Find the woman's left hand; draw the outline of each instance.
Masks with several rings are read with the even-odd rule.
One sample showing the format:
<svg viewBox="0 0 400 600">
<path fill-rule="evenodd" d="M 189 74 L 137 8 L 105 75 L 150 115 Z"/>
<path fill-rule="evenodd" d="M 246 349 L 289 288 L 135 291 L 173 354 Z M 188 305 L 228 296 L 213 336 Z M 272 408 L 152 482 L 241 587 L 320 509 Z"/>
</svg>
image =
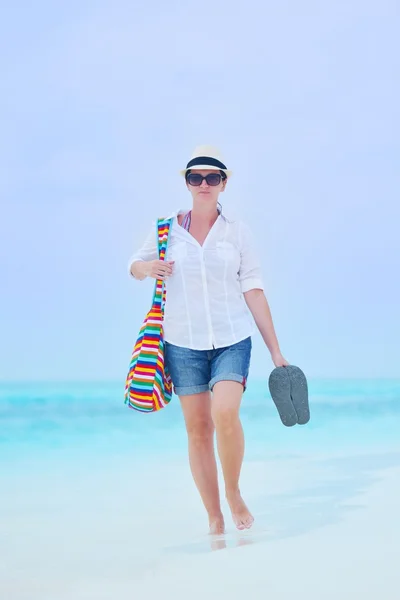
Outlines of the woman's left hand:
<svg viewBox="0 0 400 600">
<path fill-rule="evenodd" d="M 273 362 L 275 366 L 275 367 L 288 366 L 289 366 L 290 363 L 284 358 L 280 352 L 275 352 L 277 353 L 272 353 L 271 356 Z"/>
</svg>

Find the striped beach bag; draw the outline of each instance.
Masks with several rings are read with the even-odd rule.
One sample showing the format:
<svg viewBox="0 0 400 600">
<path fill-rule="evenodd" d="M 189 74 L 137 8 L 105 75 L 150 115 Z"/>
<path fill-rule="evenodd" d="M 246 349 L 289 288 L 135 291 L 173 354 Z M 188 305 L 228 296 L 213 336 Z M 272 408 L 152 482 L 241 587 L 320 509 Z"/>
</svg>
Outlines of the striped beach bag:
<svg viewBox="0 0 400 600">
<path fill-rule="evenodd" d="M 156 279 L 152 305 L 145 318 L 134 347 L 125 386 L 125 403 L 130 408 L 143 412 L 154 412 L 163 408 L 170 402 L 172 395 L 172 381 L 164 363 L 164 346 L 163 323 L 164 309 L 166 298 L 165 282 L 161 279 Z M 172 219 L 158 219 L 157 224 L 158 253 L 160 260 L 164 260 L 168 243 Z"/>
</svg>

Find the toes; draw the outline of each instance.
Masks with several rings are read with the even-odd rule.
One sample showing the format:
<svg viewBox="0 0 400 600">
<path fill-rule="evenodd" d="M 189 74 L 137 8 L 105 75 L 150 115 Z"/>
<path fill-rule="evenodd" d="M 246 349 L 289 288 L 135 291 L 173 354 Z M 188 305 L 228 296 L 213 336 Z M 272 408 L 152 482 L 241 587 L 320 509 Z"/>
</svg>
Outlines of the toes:
<svg viewBox="0 0 400 600">
<path fill-rule="evenodd" d="M 244 530 L 246 527 L 245 518 L 241 517 L 236 517 L 234 520 L 236 526 L 238 530 Z"/>
<path fill-rule="evenodd" d="M 242 515 L 244 516 L 237 517 L 234 519 L 236 527 L 240 530 L 249 529 L 251 528 L 254 522 L 254 517 L 251 515 Z"/>
</svg>

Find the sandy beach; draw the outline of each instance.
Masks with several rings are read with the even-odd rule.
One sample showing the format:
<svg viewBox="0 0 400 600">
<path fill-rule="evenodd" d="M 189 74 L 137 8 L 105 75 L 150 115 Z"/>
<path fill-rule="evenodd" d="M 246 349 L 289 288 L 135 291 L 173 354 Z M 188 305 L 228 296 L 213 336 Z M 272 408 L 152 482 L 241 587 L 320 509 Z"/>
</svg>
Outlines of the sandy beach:
<svg viewBox="0 0 400 600">
<path fill-rule="evenodd" d="M 400 268 L 399 2 L 210 2 L 199 7 L 183 2 L 3 2 L 1 11 L 0 184 L 0 600 L 400 600 Z M 164 258 L 175 262 L 166 280 L 165 340 L 180 347 L 173 387 L 182 395 L 218 377 L 247 382 L 239 410 L 246 443 L 239 489 L 256 522 L 248 532 L 236 531 L 225 499 L 222 504 L 227 530 L 223 536 L 210 537 L 208 519 L 190 471 L 185 417 L 176 392 L 164 410 L 148 413 L 130 410 L 124 402 L 126 380 L 139 332 L 152 303 L 157 277 L 169 270 L 157 264 L 156 221 L 182 211 L 191 217 L 188 232 L 175 219 Z M 284 426 L 269 381 L 274 368 L 287 362 L 306 375 L 311 418 L 306 425 Z M 223 352 L 204 369 L 181 348 L 220 350 L 249 337 L 253 323 L 250 365 L 248 346 Z M 211 408 L 236 408 L 239 399 L 229 384 Z M 150 275 L 143 280 L 129 275 L 133 255 L 149 263 L 134 268 Z"/>
<path fill-rule="evenodd" d="M 145 465 L 129 465 L 126 456 L 114 457 L 109 460 L 83 459 L 80 464 L 53 456 L 40 464 L 27 464 L 24 476 L 10 471 L 2 480 L 1 513 L 9 517 L 1 522 L 1 597 L 7 600 L 120 600 L 168 598 L 180 599 L 231 598 L 289 600 L 294 597 L 310 600 L 332 599 L 398 600 L 400 577 L 397 566 L 399 552 L 400 522 L 397 513 L 400 497 L 400 449 L 387 449 L 380 453 L 284 456 L 265 461 L 245 462 L 242 481 L 244 495 L 257 518 L 253 530 L 243 533 L 234 530 L 225 504 L 227 535 L 210 538 L 206 533 L 206 521 L 184 459 L 161 466 L 151 460 Z"/>
</svg>

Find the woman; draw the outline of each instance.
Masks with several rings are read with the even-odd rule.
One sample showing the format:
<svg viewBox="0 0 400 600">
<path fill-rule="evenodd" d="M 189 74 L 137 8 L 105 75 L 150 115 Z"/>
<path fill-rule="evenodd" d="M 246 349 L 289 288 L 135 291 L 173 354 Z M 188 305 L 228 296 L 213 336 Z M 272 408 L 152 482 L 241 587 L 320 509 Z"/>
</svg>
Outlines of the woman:
<svg viewBox="0 0 400 600">
<path fill-rule="evenodd" d="M 235 525 L 241 530 L 251 527 L 254 519 L 241 496 L 239 479 L 244 453 L 244 437 L 239 415 L 239 410 L 249 371 L 253 325 L 252 316 L 270 352 L 274 366 L 285 366 L 289 364 L 281 354 L 274 328 L 268 303 L 264 294 L 259 262 L 251 241 L 251 231 L 240 221 L 230 219 L 222 213 L 219 196 L 226 188 L 230 173 L 215 148 L 208 146 L 199 146 L 182 173 L 193 200 L 191 211 L 180 210 L 170 215 L 173 219 L 165 262 L 158 260 L 155 224 L 141 249 L 129 261 L 130 275 L 139 280 L 149 277 L 165 279 L 167 292 L 164 319 L 165 360 L 182 407 L 187 431 L 191 471 L 209 517 L 210 533 L 223 533 L 225 529 L 224 518 L 221 511 L 214 446 L 214 430 L 225 483 L 225 493 Z"/>
</svg>

